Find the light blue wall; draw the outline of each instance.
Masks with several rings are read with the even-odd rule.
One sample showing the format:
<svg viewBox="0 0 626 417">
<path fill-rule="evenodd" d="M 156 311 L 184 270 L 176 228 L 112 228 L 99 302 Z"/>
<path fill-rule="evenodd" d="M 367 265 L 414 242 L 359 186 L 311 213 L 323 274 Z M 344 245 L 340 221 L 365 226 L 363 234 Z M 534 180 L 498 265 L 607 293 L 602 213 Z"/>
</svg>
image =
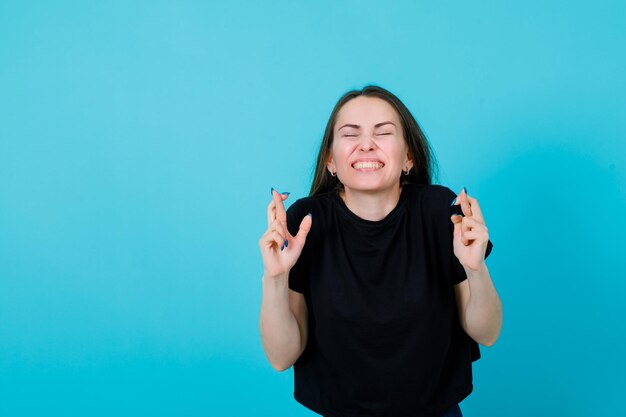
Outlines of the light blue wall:
<svg viewBox="0 0 626 417">
<path fill-rule="evenodd" d="M 480 200 L 495 248 L 488 264 L 505 305 L 505 322 L 500 341 L 475 366 L 475 393 L 462 404 L 466 416 L 574 416 L 625 415 L 626 365 L 624 358 L 626 274 L 624 270 L 626 187 L 626 8 L 623 1 L 439 1 L 376 2 L 372 1 L 259 2 L 149 1 L 142 2 L 0 1 L 0 416 L 169 416 L 174 415 L 313 416 L 292 399 L 292 372 L 275 373 L 264 358 L 258 332 L 261 265 L 257 242 L 264 229 L 270 186 L 292 193 L 293 200 L 307 195 L 317 146 L 330 111 L 338 97 L 350 88 L 376 82 L 399 95 L 422 123 L 441 165 L 440 182 L 458 191 L 463 185 Z"/>
</svg>

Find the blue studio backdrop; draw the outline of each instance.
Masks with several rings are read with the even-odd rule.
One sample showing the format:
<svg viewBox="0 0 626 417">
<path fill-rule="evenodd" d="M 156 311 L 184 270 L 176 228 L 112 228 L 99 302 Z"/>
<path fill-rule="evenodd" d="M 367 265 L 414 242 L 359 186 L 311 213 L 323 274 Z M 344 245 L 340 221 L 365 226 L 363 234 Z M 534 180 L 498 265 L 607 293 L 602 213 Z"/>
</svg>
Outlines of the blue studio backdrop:
<svg viewBox="0 0 626 417">
<path fill-rule="evenodd" d="M 317 1 L 313 2 L 193 1 L 5 1 L 0 2 L 0 416 L 314 416 L 293 400 L 293 373 L 273 371 L 263 354 L 258 329 L 262 267 L 257 242 L 265 228 L 271 186 L 291 193 L 290 201 L 306 196 L 325 123 L 336 100 L 347 90 L 374 83 L 395 92 L 417 117 L 431 142 L 441 167 L 438 182 L 459 191 L 464 185 L 480 201 L 494 246 L 488 265 L 505 307 L 501 339 L 475 363 L 475 391 L 462 405 L 465 416 L 565 416 L 626 415 L 626 364 L 624 360 L 626 275 L 623 264 L 626 200 L 626 7 L 623 1 Z"/>
</svg>

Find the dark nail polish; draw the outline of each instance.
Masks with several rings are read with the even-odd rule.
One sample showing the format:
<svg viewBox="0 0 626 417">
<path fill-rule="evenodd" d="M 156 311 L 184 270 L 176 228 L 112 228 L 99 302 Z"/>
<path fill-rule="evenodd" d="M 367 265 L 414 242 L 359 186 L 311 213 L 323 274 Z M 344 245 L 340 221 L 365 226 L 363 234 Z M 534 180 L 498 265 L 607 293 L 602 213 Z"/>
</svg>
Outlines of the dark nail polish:
<svg viewBox="0 0 626 417">
<path fill-rule="evenodd" d="M 450 205 L 452 206 L 455 205 L 457 199 L 455 196 L 455 198 Z"/>
<path fill-rule="evenodd" d="M 463 192 L 464 190 L 465 194 L 467 194 L 467 190 L 466 187 L 463 187 Z"/>
<path fill-rule="evenodd" d="M 290 195 L 290 192 L 283 192 L 280 194 L 285 195 Z"/>
<path fill-rule="evenodd" d="M 273 197 L 274 190 L 273 186 L 271 189 L 271 194 Z"/>
<path fill-rule="evenodd" d="M 450 207 L 450 213 L 452 216 L 456 215 L 460 216 L 464 216 L 462 209 L 460 205 L 455 205 Z"/>
<path fill-rule="evenodd" d="M 288 240 L 285 240 L 284 242 L 284 246 L 285 248 L 288 247 Z"/>
<path fill-rule="evenodd" d="M 281 248 L 281 251 L 283 251 L 285 247 L 284 244 Z"/>
</svg>

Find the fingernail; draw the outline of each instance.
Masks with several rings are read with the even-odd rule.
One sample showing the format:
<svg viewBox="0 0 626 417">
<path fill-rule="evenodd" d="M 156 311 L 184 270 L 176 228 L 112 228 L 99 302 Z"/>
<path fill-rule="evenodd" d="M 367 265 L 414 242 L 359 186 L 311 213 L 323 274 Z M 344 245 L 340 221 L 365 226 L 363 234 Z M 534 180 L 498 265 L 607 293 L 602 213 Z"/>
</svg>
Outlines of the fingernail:
<svg viewBox="0 0 626 417">
<path fill-rule="evenodd" d="M 274 190 L 273 186 L 271 189 L 271 194 L 273 197 Z"/>
<path fill-rule="evenodd" d="M 457 199 L 455 196 L 455 198 L 450 205 L 452 206 L 455 205 Z"/>
<path fill-rule="evenodd" d="M 285 247 L 284 244 L 281 248 L 281 251 L 283 251 Z"/>
<path fill-rule="evenodd" d="M 285 240 L 284 242 L 284 246 L 285 248 L 288 247 L 288 240 Z"/>
<path fill-rule="evenodd" d="M 290 195 L 290 192 L 283 192 L 280 194 L 285 195 Z"/>
<path fill-rule="evenodd" d="M 312 218 L 312 214 L 310 213 L 309 213 L 305 216 L 308 216 Z"/>
<path fill-rule="evenodd" d="M 466 187 L 463 187 L 463 191 L 467 194 L 467 190 Z"/>
</svg>

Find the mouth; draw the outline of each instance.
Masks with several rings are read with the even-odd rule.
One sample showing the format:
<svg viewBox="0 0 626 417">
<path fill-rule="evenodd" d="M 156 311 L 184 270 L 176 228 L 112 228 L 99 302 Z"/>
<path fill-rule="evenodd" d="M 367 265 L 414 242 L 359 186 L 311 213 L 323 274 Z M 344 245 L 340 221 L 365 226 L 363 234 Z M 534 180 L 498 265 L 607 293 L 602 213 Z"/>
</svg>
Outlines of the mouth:
<svg viewBox="0 0 626 417">
<path fill-rule="evenodd" d="M 380 169 L 384 167 L 385 165 L 383 162 L 379 161 L 373 161 L 369 160 L 371 161 L 358 161 L 352 164 L 352 167 L 357 170 L 362 170 L 371 171 Z"/>
</svg>

